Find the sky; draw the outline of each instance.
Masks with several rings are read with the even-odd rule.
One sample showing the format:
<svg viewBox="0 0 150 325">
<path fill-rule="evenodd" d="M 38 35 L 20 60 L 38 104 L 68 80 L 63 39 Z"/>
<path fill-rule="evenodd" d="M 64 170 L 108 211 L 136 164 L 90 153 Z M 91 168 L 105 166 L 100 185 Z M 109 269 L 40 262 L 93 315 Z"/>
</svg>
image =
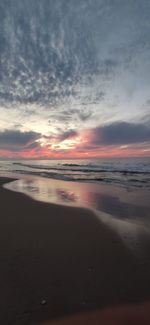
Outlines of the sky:
<svg viewBox="0 0 150 325">
<path fill-rule="evenodd" d="M 150 16 L 150 0 L 144 0 L 21 0 L 0 0 L 0 158 L 15 158 L 62 159 L 72 158 L 150 156 Z"/>
</svg>

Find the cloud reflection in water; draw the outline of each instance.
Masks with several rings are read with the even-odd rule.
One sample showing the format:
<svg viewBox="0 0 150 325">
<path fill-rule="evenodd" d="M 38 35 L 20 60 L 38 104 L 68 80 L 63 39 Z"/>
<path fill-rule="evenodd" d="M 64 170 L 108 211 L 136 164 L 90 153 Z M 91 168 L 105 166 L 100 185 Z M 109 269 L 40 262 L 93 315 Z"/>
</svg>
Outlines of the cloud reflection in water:
<svg viewBox="0 0 150 325">
<path fill-rule="evenodd" d="M 16 191 L 24 193 L 37 200 L 57 204 L 80 207 L 89 208 L 95 211 L 97 216 L 102 222 L 106 223 L 117 232 L 125 243 L 133 250 L 137 250 L 137 244 L 139 248 L 139 242 L 143 243 L 141 237 L 149 235 L 149 216 L 150 206 L 149 197 L 144 190 L 134 191 L 129 192 L 124 188 L 118 188 L 110 186 L 106 186 L 92 183 L 67 182 L 50 179 L 32 177 L 26 177 L 24 178 L 5 185 L 6 188 Z"/>
</svg>

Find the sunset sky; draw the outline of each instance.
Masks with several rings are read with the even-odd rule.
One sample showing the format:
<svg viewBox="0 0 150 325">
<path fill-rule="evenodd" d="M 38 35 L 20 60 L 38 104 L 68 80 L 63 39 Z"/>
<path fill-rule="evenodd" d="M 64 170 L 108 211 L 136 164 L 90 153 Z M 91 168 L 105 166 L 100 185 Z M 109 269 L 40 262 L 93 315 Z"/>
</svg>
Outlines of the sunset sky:
<svg viewBox="0 0 150 325">
<path fill-rule="evenodd" d="M 134 156 L 150 156 L 150 0 L 0 0 L 0 158 L 72 158 Z"/>
</svg>

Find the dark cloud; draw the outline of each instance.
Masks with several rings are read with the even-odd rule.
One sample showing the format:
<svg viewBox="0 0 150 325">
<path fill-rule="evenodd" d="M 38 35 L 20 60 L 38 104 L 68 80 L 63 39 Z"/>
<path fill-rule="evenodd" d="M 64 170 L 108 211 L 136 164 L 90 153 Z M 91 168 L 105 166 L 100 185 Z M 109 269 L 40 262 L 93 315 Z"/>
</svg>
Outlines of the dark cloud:
<svg viewBox="0 0 150 325">
<path fill-rule="evenodd" d="M 27 149 L 30 150 L 34 149 L 35 150 L 40 149 L 41 148 L 39 142 L 34 142 L 32 143 L 27 145 Z"/>
<path fill-rule="evenodd" d="M 42 138 L 46 139 L 47 141 L 52 143 L 55 142 L 57 143 L 62 142 L 65 140 L 74 138 L 74 137 L 78 136 L 78 132 L 72 129 L 66 130 L 68 131 L 63 131 L 62 128 L 57 128 L 58 133 L 56 134 L 57 133 L 52 133 L 49 135 L 42 135 Z M 57 147 L 56 145 L 55 147 Z"/>
<path fill-rule="evenodd" d="M 58 136 L 58 140 L 61 142 L 68 139 L 71 139 L 77 136 L 79 134 L 74 130 L 69 130 L 63 133 Z"/>
<path fill-rule="evenodd" d="M 94 145 L 123 145 L 135 143 L 139 143 L 146 142 L 150 141 L 150 128 L 146 126 L 143 124 L 137 124 L 122 122 L 117 122 L 119 123 L 115 123 L 101 127 L 98 127 L 92 130 L 91 135 L 91 143 Z"/>
<path fill-rule="evenodd" d="M 24 132 L 12 130 L 6 130 L 0 132 L 0 148 L 3 149 L 8 149 L 15 150 L 20 148 L 36 146 L 35 141 L 41 137 L 40 133 L 32 132 L 33 131 L 28 132 Z"/>
</svg>

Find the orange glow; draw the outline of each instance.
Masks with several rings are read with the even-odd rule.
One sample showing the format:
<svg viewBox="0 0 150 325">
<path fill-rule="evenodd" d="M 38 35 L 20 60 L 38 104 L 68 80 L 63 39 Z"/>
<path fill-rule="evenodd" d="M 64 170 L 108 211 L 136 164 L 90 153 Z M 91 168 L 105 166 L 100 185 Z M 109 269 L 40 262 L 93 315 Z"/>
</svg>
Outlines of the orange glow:
<svg viewBox="0 0 150 325">
<path fill-rule="evenodd" d="M 73 159 L 109 157 L 111 158 L 116 157 L 146 157 L 150 156 L 150 144 L 145 142 L 145 143 L 130 144 L 122 145 L 103 145 L 97 144 L 94 137 L 94 133 L 92 129 L 83 131 L 79 134 L 68 139 L 60 140 L 56 136 L 50 139 L 44 136 L 37 142 L 35 148 L 29 149 L 28 147 L 20 148 L 15 150 L 11 149 L 7 150 L 1 149 L 0 152 L 0 158 L 25 159 L 65 159 L 69 158 Z"/>
<path fill-rule="evenodd" d="M 74 159 L 90 158 L 111 157 L 109 158 L 118 157 L 138 157 L 136 156 L 146 157 L 150 156 L 150 151 L 149 147 L 136 145 L 120 147 L 121 146 L 103 146 L 91 149 L 91 150 L 86 149 L 86 145 L 84 149 L 83 143 L 82 145 L 77 145 L 76 147 L 72 148 L 63 148 L 63 146 L 56 149 L 54 148 L 48 148 L 47 146 L 38 148 L 38 151 L 34 149 L 30 150 L 13 151 L 9 150 L 0 150 L 0 157 L 2 158 L 19 159 L 17 158 L 30 159 L 65 159 L 69 158 Z"/>
</svg>

